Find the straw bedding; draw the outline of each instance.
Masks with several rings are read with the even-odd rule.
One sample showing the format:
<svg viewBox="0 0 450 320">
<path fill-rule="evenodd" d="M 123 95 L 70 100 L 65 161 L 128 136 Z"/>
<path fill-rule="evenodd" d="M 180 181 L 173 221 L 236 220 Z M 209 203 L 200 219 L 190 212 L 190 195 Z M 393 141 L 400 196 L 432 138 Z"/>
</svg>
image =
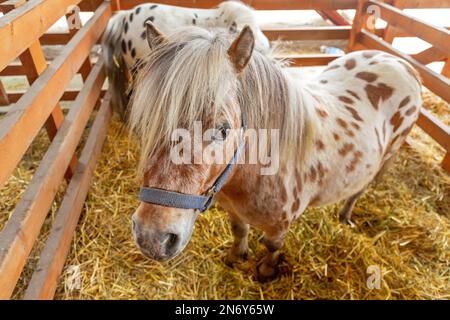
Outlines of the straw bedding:
<svg viewBox="0 0 450 320">
<path fill-rule="evenodd" d="M 353 217 L 356 226 L 352 228 L 339 224 L 337 216 L 339 205 L 307 210 L 290 231 L 282 249 L 284 253 L 283 274 L 277 280 L 261 285 L 254 278 L 256 262 L 266 251 L 260 241 L 263 234 L 252 230 L 250 238 L 250 260 L 237 265 L 233 270 L 223 263 L 226 250 L 231 244 L 232 238 L 225 211 L 214 208 L 199 217 L 193 237 L 184 252 L 172 261 L 165 263 L 152 262 L 143 257 L 133 243 L 130 227 L 130 217 L 136 207 L 139 184 L 135 177 L 138 154 L 138 147 L 135 141 L 130 139 L 118 121 L 113 121 L 71 248 L 56 295 L 56 299 L 168 299 L 217 298 L 237 299 L 449 299 L 450 294 L 450 177 L 439 166 L 444 151 L 419 129 L 415 127 L 411 136 L 412 146 L 402 147 L 394 166 L 381 183 L 368 189 L 364 196 L 357 202 Z M 41 133 L 5 187 L 0 190 L 0 228 L 4 225 L 49 144 L 45 134 Z M 41 246 L 45 239 L 65 186 L 60 191 L 14 296 L 20 298 L 32 272 Z M 424 93 L 425 105 L 449 125 L 450 115 L 448 105 L 429 93 Z M 379 266 L 382 272 L 381 289 L 367 289 L 367 268 L 372 265 Z M 81 285 L 79 289 L 71 289 L 66 285 L 73 265 L 80 267 Z"/>
</svg>

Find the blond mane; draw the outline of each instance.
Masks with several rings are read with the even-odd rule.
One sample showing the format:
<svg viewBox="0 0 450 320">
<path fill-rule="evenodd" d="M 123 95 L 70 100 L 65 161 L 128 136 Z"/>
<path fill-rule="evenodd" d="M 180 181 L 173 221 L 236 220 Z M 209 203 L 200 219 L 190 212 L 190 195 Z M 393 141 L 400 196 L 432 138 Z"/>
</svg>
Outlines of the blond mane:
<svg viewBox="0 0 450 320">
<path fill-rule="evenodd" d="M 192 129 L 194 122 L 204 119 L 214 119 L 208 125 L 213 127 L 217 114 L 228 115 L 226 107 L 237 101 L 248 120 L 248 127 L 258 129 L 279 129 L 281 138 L 280 147 L 280 156 L 286 160 L 293 159 L 299 164 L 309 152 L 311 139 L 306 139 L 313 129 L 307 122 L 307 109 L 303 107 L 301 92 L 284 68 L 285 62 L 273 58 L 273 52 L 267 52 L 255 49 L 248 65 L 241 76 L 237 76 L 228 56 L 227 50 L 237 35 L 232 35 L 226 30 L 207 30 L 195 27 L 189 27 L 175 31 L 167 36 L 165 43 L 153 50 L 146 60 L 146 67 L 136 76 L 131 104 L 129 121 L 132 132 L 136 133 L 141 139 L 141 159 L 140 163 L 141 173 L 145 166 L 146 161 L 157 152 L 171 146 L 170 138 L 173 131 L 178 128 Z"/>
</svg>

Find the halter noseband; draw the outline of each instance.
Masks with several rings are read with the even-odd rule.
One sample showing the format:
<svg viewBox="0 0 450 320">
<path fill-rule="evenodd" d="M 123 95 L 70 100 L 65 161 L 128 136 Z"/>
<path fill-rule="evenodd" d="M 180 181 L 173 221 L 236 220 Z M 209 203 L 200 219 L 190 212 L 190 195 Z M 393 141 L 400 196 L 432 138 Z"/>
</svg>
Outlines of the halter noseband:
<svg viewBox="0 0 450 320">
<path fill-rule="evenodd" d="M 202 195 L 196 195 L 188 194 L 156 188 L 141 187 L 139 198 L 141 202 L 182 209 L 193 209 L 202 212 L 210 208 L 213 203 L 214 195 L 219 192 L 226 182 L 236 163 L 245 145 L 244 136 L 244 131 L 246 127 L 246 122 L 244 114 L 242 114 L 242 124 L 241 129 L 240 142 L 230 162 L 216 180 L 209 190 Z"/>
</svg>

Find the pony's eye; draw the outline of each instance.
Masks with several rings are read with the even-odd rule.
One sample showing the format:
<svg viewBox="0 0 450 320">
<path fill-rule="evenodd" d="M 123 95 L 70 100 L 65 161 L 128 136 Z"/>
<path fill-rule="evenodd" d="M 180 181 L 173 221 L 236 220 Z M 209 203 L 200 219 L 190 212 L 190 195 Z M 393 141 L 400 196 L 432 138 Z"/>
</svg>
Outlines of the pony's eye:
<svg viewBox="0 0 450 320">
<path fill-rule="evenodd" d="M 230 126 L 228 122 L 223 122 L 225 123 L 221 123 L 216 129 L 213 138 L 214 141 L 223 141 L 226 139 L 230 129 Z"/>
</svg>

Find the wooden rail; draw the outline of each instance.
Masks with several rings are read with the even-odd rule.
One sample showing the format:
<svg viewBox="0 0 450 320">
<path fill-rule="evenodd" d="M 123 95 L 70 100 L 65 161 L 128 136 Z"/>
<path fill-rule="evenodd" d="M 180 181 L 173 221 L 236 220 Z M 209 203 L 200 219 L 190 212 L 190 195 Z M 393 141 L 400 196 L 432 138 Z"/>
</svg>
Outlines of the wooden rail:
<svg viewBox="0 0 450 320">
<path fill-rule="evenodd" d="M 32 0 L 8 12 L 0 21 L 0 34 L 6 30 L 22 30 L 22 23 L 28 23 L 32 17 L 39 17 L 39 25 L 25 37 L 26 41 L 11 37 L 12 44 L 0 47 L 0 65 L 4 66 L 17 58 L 12 53 L 20 55 L 21 64 L 14 64 L 2 71 L 2 75 L 15 75 L 16 71 L 26 75 L 30 83 L 30 87 L 26 92 L 17 94 L 7 94 L 10 103 L 15 103 L 0 121 L 0 149 L 4 154 L 0 168 L 0 188 L 4 184 L 28 147 L 44 124 L 50 120 L 56 119 L 50 136 L 53 140 L 35 172 L 32 179 L 0 233 L 0 299 L 10 298 L 29 255 L 36 241 L 38 235 L 67 169 L 71 168 L 70 176 L 65 177 L 70 181 L 62 204 L 57 216 L 62 217 L 69 213 L 71 221 L 80 213 L 96 161 L 99 155 L 111 114 L 109 107 L 109 100 L 105 99 L 98 113 L 79 162 L 73 156 L 92 112 L 105 92 L 101 90 L 106 76 L 101 59 L 91 68 L 89 57 L 90 52 L 101 36 L 112 13 L 110 2 L 90 0 L 81 2 L 80 7 L 95 10 L 94 15 L 79 31 L 72 30 L 66 38 L 69 42 L 64 47 L 59 55 L 49 64 L 45 61 L 39 41 L 48 26 L 56 19 L 65 14 L 64 4 L 79 3 L 79 1 L 63 1 L 56 3 L 50 0 Z M 84 83 L 80 91 L 65 91 L 66 86 L 77 72 L 81 73 Z M 74 101 L 66 118 L 57 104 L 62 97 L 67 97 Z M 50 239 L 62 240 L 52 232 Z M 56 110 L 60 113 L 58 118 L 51 117 Z M 63 243 L 71 238 L 64 234 Z M 52 275 L 59 271 L 53 267 Z M 73 223 L 65 226 L 69 230 Z M 56 218 L 55 224 L 62 219 Z"/>
<path fill-rule="evenodd" d="M 419 73 L 425 86 L 450 104 L 450 83 L 448 70 L 450 63 L 450 32 L 447 28 L 437 27 L 414 17 L 410 17 L 401 10 L 389 4 L 373 0 L 365 1 L 359 0 L 355 17 L 350 34 L 349 51 L 363 48 L 368 49 L 376 49 L 388 52 L 408 61 Z M 417 124 L 422 129 L 428 134 L 447 151 L 442 161 L 443 168 L 450 172 L 450 128 L 427 110 L 422 109 Z M 402 52 L 390 44 L 396 35 L 392 28 L 406 32 L 432 44 L 432 47 L 412 56 Z M 388 22 L 389 34 L 385 34 L 383 38 L 367 29 L 367 23 L 368 15 L 366 10 L 369 5 L 378 6 L 380 18 Z M 429 62 L 446 60 L 446 63 L 440 75 L 426 66 Z M 412 1 L 404 0 L 395 0 L 396 3 L 400 3 L 403 8 L 407 7 Z M 439 1 L 441 7 L 450 8 L 450 0 Z M 434 1 L 424 1 L 428 5 L 436 5 Z"/>
<path fill-rule="evenodd" d="M 68 190 L 58 211 L 49 236 L 44 247 L 41 252 L 38 264 L 35 269 L 30 282 L 24 295 L 24 299 L 52 299 L 56 290 L 57 282 L 63 268 L 65 260 L 69 250 L 71 241 L 89 188 L 91 178 L 104 141 L 106 137 L 108 125 L 112 112 L 109 106 L 109 99 L 107 96 L 103 101 L 90 132 L 88 139 L 81 155 L 77 169 L 68 187 Z"/>
</svg>

